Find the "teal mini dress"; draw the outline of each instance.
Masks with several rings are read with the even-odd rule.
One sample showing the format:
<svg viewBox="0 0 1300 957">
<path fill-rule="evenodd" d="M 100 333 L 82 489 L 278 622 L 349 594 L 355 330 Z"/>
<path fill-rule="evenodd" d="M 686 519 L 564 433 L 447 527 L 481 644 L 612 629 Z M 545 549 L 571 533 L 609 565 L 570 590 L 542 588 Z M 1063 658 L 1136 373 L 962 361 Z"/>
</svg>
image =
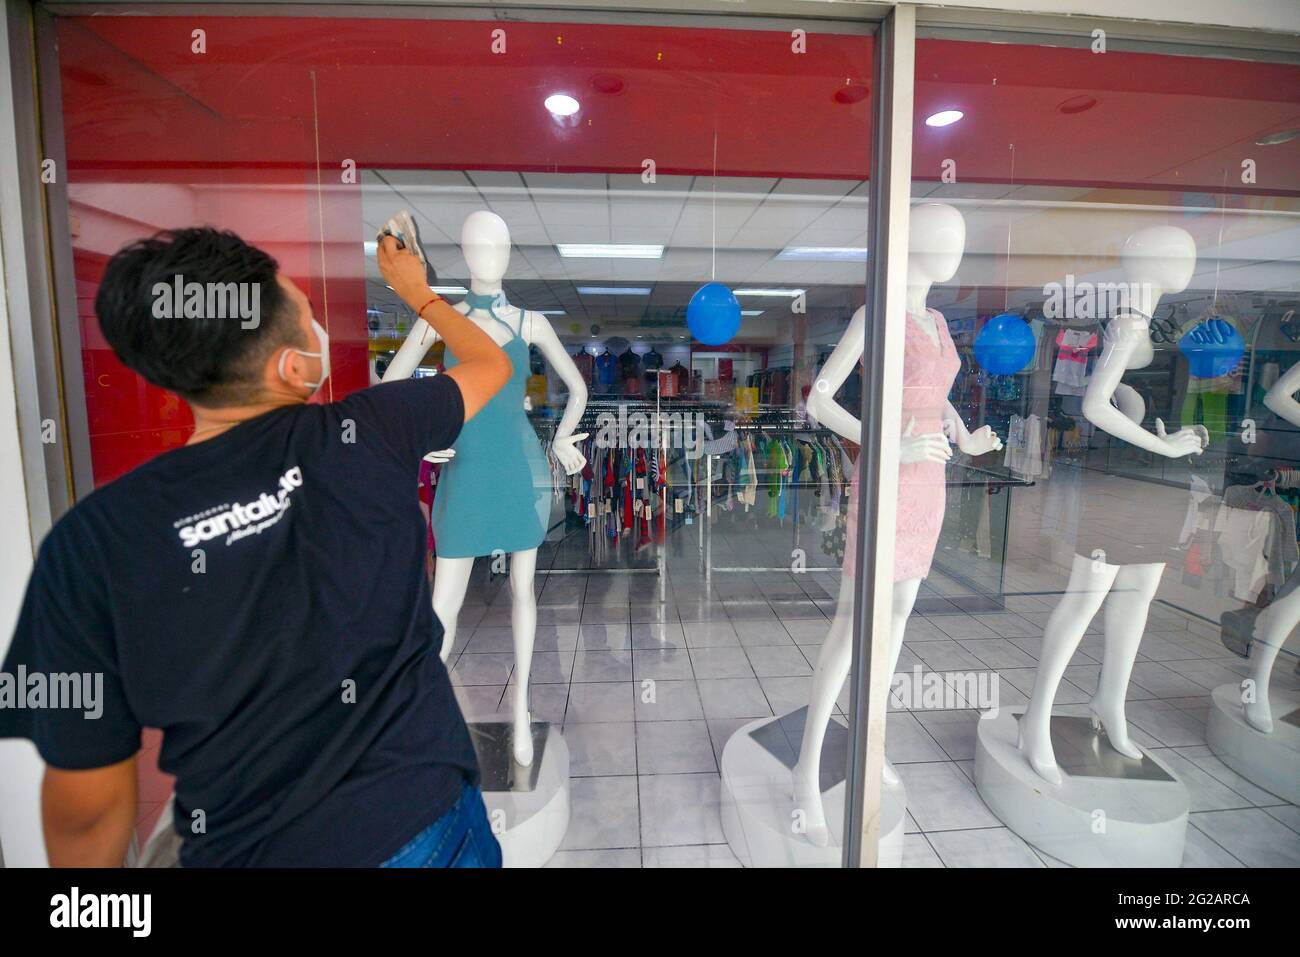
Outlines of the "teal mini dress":
<svg viewBox="0 0 1300 957">
<path fill-rule="evenodd" d="M 544 538 L 550 513 L 551 477 L 541 445 L 524 409 L 526 382 L 530 372 L 528 347 L 520 332 L 495 313 L 496 297 L 467 295 L 471 311 L 484 311 L 510 331 L 511 339 L 502 346 L 514 367 L 510 380 L 463 428 L 453 447 L 457 455 L 442 467 L 433 504 L 431 522 L 437 556 L 446 558 L 487 556 L 498 550 L 508 553 L 537 548 Z M 450 370 L 458 361 L 448 348 L 444 365 Z M 522 324 L 524 313 L 521 308 L 518 322 Z"/>
</svg>

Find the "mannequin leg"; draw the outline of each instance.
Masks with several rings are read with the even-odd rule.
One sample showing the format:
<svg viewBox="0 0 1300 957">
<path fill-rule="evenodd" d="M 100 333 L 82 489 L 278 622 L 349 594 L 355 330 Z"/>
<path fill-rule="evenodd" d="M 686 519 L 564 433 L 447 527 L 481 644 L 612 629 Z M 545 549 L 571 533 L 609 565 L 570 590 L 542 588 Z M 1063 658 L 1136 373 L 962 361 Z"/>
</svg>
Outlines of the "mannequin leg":
<svg viewBox="0 0 1300 957">
<path fill-rule="evenodd" d="M 834 705 L 842 689 L 851 664 L 852 649 L 853 581 L 846 578 L 842 583 L 835 617 L 818 657 L 798 761 L 793 772 L 796 808 L 804 811 L 808 839 L 816 846 L 826 846 L 829 840 L 820 790 L 820 758 L 825 735 Z M 889 664 L 889 676 L 893 677 L 902 648 L 905 627 L 919 591 L 920 579 L 911 579 L 895 584 L 892 601 Z M 884 783 L 895 786 L 900 779 L 887 761 L 883 770 Z"/>
<path fill-rule="evenodd" d="M 1273 666 L 1280 650 L 1287 641 L 1295 635 L 1300 619 L 1300 589 L 1276 601 L 1263 612 L 1256 621 L 1255 641 L 1251 652 L 1254 659 L 1251 675 L 1255 685 L 1255 700 L 1244 705 L 1246 721 L 1255 729 L 1270 734 L 1273 728 L 1269 698 L 1269 685 Z"/>
<path fill-rule="evenodd" d="M 825 846 L 830 842 L 820 792 L 820 758 L 825 735 L 835 703 L 850 668 L 854 580 L 847 575 L 842 578 L 835 616 L 818 655 L 803 732 L 799 758 L 793 770 L 795 809 L 803 811 L 807 837 L 815 846 Z"/>
<path fill-rule="evenodd" d="M 435 564 L 435 575 L 432 597 L 433 610 L 442 624 L 444 633 L 440 655 L 443 661 L 447 661 L 455 640 L 458 615 L 464 600 L 475 559 L 459 557 L 454 558 L 438 557 Z"/>
<path fill-rule="evenodd" d="M 1150 604 L 1156 592 L 1165 566 L 1161 563 L 1124 566 L 1120 568 L 1105 604 L 1104 622 L 1105 644 L 1099 686 L 1091 704 L 1094 727 L 1104 728 L 1111 745 L 1119 752 L 1132 758 L 1141 758 L 1142 752 L 1128 739 L 1125 715 L 1125 696 L 1136 654 L 1145 630 Z"/>
<path fill-rule="evenodd" d="M 1036 772 L 1049 783 L 1059 787 L 1063 782 L 1050 740 L 1050 718 L 1055 696 L 1065 669 L 1089 624 L 1100 608 L 1120 569 L 1076 554 L 1065 594 L 1050 616 L 1046 629 L 1030 703 L 1020 722 L 1019 746 Z"/>
<path fill-rule="evenodd" d="M 888 672 L 892 684 L 892 676 L 897 673 L 898 661 L 903 647 L 906 625 L 912 612 L 919 590 L 921 579 L 909 579 L 895 583 L 893 594 L 891 613 L 891 642 Z M 883 769 L 883 779 L 885 784 L 892 786 L 900 783 L 897 773 L 886 759 Z"/>
<path fill-rule="evenodd" d="M 529 683 L 537 620 L 537 608 L 534 584 L 537 553 L 536 548 L 511 554 L 509 574 L 512 597 L 512 626 L 515 657 L 514 690 L 512 701 L 513 753 L 515 761 L 522 766 L 530 766 L 534 756 L 529 709 Z"/>
</svg>

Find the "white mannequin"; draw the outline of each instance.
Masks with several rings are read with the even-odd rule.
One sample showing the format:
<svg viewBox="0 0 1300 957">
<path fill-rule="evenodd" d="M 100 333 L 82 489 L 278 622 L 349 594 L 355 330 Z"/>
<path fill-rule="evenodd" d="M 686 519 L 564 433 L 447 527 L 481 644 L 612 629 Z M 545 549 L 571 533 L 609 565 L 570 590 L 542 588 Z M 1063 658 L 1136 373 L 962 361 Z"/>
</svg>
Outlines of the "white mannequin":
<svg viewBox="0 0 1300 957">
<path fill-rule="evenodd" d="M 1253 650 L 1254 659 L 1251 677 L 1255 685 L 1255 701 L 1244 703 L 1244 711 L 1247 722 L 1259 732 L 1272 733 L 1273 725 L 1269 697 L 1269 686 L 1272 669 L 1279 652 L 1285 643 L 1295 635 L 1300 619 L 1300 590 L 1296 590 L 1272 603 L 1257 616 L 1255 626 L 1256 645 Z M 1286 422 L 1300 427 L 1300 403 L 1295 400 L 1295 393 L 1300 390 L 1300 362 L 1289 368 L 1268 391 L 1264 399 L 1265 406 Z"/>
<path fill-rule="evenodd" d="M 851 574 L 842 578 L 836 613 L 817 662 L 799 758 L 793 772 L 795 807 L 804 811 L 808 840 L 823 847 L 829 842 L 819 783 L 822 745 L 831 713 L 850 668 L 854 585 Z M 933 317 L 926 311 L 926 300 L 933 283 L 947 281 L 955 274 L 965 247 L 965 222 L 957 210 L 945 204 L 920 204 L 911 211 L 905 322 L 918 322 L 927 336 L 937 342 L 940 336 Z M 806 405 L 810 416 L 846 439 L 861 442 L 861 421 L 832 398 L 860 360 L 864 352 L 866 306 L 857 309 L 847 329 L 815 381 Z M 943 412 L 944 431 L 914 435 L 915 419 L 906 423 L 900 445 L 900 465 L 925 461 L 945 464 L 951 457 L 950 439 L 966 454 L 977 455 L 1002 448 L 1001 442 L 988 425 L 970 433 L 950 402 Z M 895 670 L 902 647 L 905 628 L 922 581 L 918 578 L 899 581 L 894 586 L 890 643 L 890 675 Z M 884 769 L 886 783 L 896 784 L 899 778 L 887 762 Z"/>
<path fill-rule="evenodd" d="M 529 766 L 534 758 L 527 696 L 536 628 L 536 598 L 534 587 L 537 549 L 511 553 L 509 569 L 512 598 L 512 623 L 516 664 L 512 705 L 513 755 L 518 765 Z M 583 377 L 544 316 L 510 305 L 496 307 L 497 315 L 518 330 L 528 346 L 536 346 L 569 389 L 569 398 L 551 448 L 568 475 L 581 470 L 587 461 L 576 446 L 586 435 L 572 432 L 583 414 L 588 394 Z M 511 246 L 508 226 L 496 213 L 478 210 L 468 216 L 462 227 L 462 250 L 471 275 L 471 291 L 477 295 L 497 296 L 503 302 L 501 282 L 508 266 Z M 440 655 L 446 661 L 454 644 L 457 618 L 468 587 L 474 557 L 440 557 L 436 558 L 432 605 L 445 630 Z M 419 317 L 385 373 L 385 381 L 409 378 L 438 337 L 435 331 Z M 453 306 L 500 344 L 509 338 L 510 332 L 490 317 L 473 314 L 465 301 Z M 426 459 L 444 462 L 454 457 L 454 449 L 433 451 Z"/>
<path fill-rule="evenodd" d="M 1039 776 L 1056 787 L 1064 783 L 1050 741 L 1050 716 L 1059 682 L 1088 625 L 1104 603 L 1105 650 L 1098 690 L 1090 705 L 1094 727 L 1104 728 L 1112 746 L 1122 754 L 1139 759 L 1142 753 L 1128 738 L 1124 707 L 1126 689 L 1153 598 L 1165 567 L 1163 563 L 1117 565 L 1105 563 L 1104 556 L 1075 555 L 1066 592 L 1048 620 L 1030 705 L 1020 724 L 1020 747 Z M 1204 426 L 1186 427 L 1169 436 L 1159 418 L 1153 434 L 1140 425 L 1146 410 L 1140 394 L 1120 381 L 1127 370 L 1147 367 L 1155 357 L 1148 322 L 1163 293 L 1185 290 L 1194 272 L 1197 250 L 1190 234 L 1178 227 L 1160 226 L 1140 230 L 1125 240 L 1120 254 L 1127 281 L 1137 290 L 1137 301 L 1129 305 L 1138 312 L 1115 317 L 1107 327 L 1102 354 L 1087 385 L 1082 414 L 1098 428 L 1132 445 L 1172 458 L 1201 453 L 1209 441 Z"/>
</svg>

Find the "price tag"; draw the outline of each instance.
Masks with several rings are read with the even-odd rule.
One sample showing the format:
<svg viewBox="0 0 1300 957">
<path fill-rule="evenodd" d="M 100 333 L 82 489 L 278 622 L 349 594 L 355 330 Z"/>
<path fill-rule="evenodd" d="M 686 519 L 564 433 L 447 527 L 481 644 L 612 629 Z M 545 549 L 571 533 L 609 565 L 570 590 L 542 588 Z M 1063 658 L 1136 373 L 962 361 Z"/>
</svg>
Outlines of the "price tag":
<svg viewBox="0 0 1300 957">
<path fill-rule="evenodd" d="M 644 490 L 645 486 L 645 479 L 642 477 L 638 477 L 636 481 L 636 490 L 640 491 Z"/>
<path fill-rule="evenodd" d="M 679 514 L 683 513 L 684 508 L 682 499 L 678 498 L 679 499 L 675 499 L 675 512 Z"/>
<path fill-rule="evenodd" d="M 587 514 L 589 518 L 594 518 L 596 514 L 596 507 L 594 502 L 588 502 Z"/>
</svg>

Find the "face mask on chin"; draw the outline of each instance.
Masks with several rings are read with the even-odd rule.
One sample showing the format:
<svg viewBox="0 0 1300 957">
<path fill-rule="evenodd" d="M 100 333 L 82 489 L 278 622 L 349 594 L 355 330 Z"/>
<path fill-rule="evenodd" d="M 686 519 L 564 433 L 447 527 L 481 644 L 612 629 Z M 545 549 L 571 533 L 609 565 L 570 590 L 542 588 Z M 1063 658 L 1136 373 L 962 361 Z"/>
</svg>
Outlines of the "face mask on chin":
<svg viewBox="0 0 1300 957">
<path fill-rule="evenodd" d="M 286 349 L 281 353 L 278 364 L 278 373 L 282 381 L 288 382 L 285 373 L 285 363 L 290 351 L 295 352 L 304 357 L 320 359 L 321 371 L 319 380 L 315 382 L 305 382 L 304 385 L 311 389 L 313 397 L 323 385 L 328 378 L 330 372 L 329 355 L 329 336 L 325 329 L 313 318 L 311 324 L 320 344 L 320 351 L 315 352 L 292 348 Z"/>
</svg>

